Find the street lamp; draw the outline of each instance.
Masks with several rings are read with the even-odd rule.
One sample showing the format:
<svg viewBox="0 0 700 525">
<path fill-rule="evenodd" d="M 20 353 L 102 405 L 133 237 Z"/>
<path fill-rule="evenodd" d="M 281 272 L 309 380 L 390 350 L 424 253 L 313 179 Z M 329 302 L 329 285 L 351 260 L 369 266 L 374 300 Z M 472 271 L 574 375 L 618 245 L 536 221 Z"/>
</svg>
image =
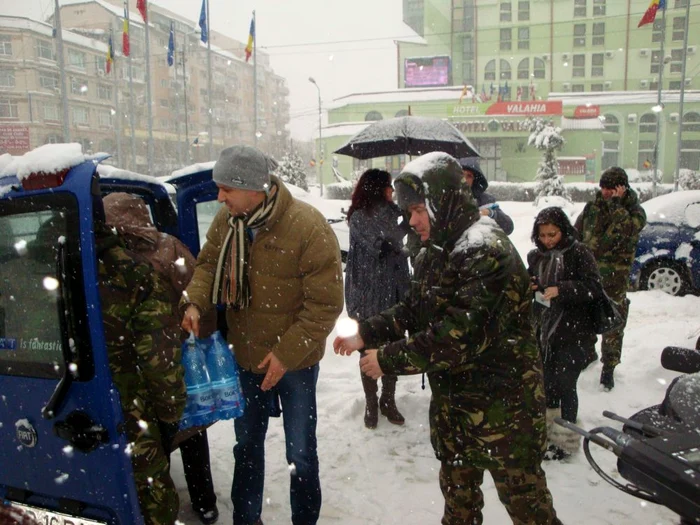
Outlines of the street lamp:
<svg viewBox="0 0 700 525">
<path fill-rule="evenodd" d="M 320 185 L 320 195 L 323 196 L 323 161 L 322 156 L 323 152 L 322 137 L 322 113 L 321 98 L 320 89 L 317 83 L 313 77 L 309 77 L 308 81 L 315 85 L 318 92 L 318 103 L 319 125 L 319 147 L 318 170 L 318 178 Z"/>
</svg>

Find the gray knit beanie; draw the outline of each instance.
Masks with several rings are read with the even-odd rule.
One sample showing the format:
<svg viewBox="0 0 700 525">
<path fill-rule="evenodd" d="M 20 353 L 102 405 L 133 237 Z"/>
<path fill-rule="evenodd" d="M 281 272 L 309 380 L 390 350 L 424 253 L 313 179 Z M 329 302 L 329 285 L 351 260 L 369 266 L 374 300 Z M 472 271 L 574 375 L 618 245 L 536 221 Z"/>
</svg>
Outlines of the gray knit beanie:
<svg viewBox="0 0 700 525">
<path fill-rule="evenodd" d="M 232 188 L 237 189 L 268 192 L 270 188 L 270 173 L 277 168 L 277 163 L 270 157 L 255 148 L 244 145 L 236 145 L 223 150 L 213 169 L 213 179 L 215 183 Z"/>
</svg>

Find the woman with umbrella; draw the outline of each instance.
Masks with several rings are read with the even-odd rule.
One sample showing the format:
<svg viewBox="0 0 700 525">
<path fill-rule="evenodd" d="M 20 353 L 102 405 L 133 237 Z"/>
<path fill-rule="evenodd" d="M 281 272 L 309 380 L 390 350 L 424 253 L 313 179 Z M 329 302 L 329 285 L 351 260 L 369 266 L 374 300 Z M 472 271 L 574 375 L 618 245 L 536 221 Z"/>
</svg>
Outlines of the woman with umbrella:
<svg viewBox="0 0 700 525">
<path fill-rule="evenodd" d="M 351 205 L 348 211 L 350 241 L 346 269 L 345 293 L 348 316 L 357 320 L 368 318 L 396 304 L 409 289 L 408 253 L 403 248 L 403 238 L 411 230 L 406 221 L 399 223 L 403 215 L 392 199 L 393 191 L 390 173 L 377 169 L 369 169 L 361 176 L 353 192 Z M 364 421 L 366 427 L 372 429 L 378 425 L 378 411 L 394 424 L 402 425 L 404 420 L 395 403 L 396 376 L 383 376 L 381 398 L 377 398 L 378 387 L 377 381 L 361 373 L 366 402 Z"/>
</svg>

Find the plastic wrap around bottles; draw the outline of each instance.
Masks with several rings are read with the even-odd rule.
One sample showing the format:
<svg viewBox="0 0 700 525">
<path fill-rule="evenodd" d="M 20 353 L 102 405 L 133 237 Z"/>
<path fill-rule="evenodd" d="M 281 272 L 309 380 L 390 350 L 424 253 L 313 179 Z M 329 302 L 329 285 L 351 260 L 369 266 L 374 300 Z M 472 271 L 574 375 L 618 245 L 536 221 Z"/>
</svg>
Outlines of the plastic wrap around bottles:
<svg viewBox="0 0 700 525">
<path fill-rule="evenodd" d="M 192 334 L 182 345 L 182 362 L 185 373 L 185 381 L 187 389 L 187 399 L 185 409 L 180 424 L 181 430 L 191 427 L 208 425 L 216 420 L 216 402 L 205 360 L 204 352 Z"/>
<path fill-rule="evenodd" d="M 237 365 L 231 351 L 221 335 L 217 330 L 211 337 L 206 357 L 206 361 L 216 402 L 217 418 L 221 420 L 234 418 L 242 416 L 245 402 L 242 393 Z"/>
</svg>

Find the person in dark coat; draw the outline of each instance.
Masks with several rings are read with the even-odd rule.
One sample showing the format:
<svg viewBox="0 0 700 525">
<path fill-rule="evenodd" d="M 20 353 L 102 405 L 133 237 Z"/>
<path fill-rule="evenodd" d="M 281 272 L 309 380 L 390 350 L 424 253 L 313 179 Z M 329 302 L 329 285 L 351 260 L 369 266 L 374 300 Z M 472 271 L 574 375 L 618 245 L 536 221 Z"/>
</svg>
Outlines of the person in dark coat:
<svg viewBox="0 0 700 525">
<path fill-rule="evenodd" d="M 514 231 L 514 225 L 512 219 L 501 209 L 492 195 L 486 192 L 488 185 L 488 181 L 480 168 L 478 157 L 466 157 L 459 160 L 465 180 L 470 187 L 473 195 L 477 202 L 481 215 L 487 216 L 495 220 L 495 221 L 508 236 Z"/>
<path fill-rule="evenodd" d="M 594 300 L 602 296 L 602 287 L 596 262 L 592 252 L 582 243 L 576 240 L 576 232 L 564 211 L 557 207 L 549 207 L 541 211 L 536 217 L 531 237 L 537 248 L 528 254 L 528 269 L 533 281 L 532 288 L 535 293 L 534 317 L 539 347 L 543 362 L 545 391 L 547 407 L 548 448 L 545 457 L 549 459 L 563 459 L 578 450 L 579 436 L 553 423 L 554 417 L 559 416 L 576 424 L 578 408 L 577 379 L 587 363 L 587 356 L 594 351 L 596 336 L 592 322 L 591 311 Z"/>
<path fill-rule="evenodd" d="M 350 317 L 359 320 L 368 318 L 390 307 L 402 299 L 409 287 L 408 252 L 404 249 L 403 240 L 410 229 L 399 208 L 392 200 L 393 192 L 390 173 L 377 169 L 369 169 L 361 176 L 354 190 L 348 216 L 350 239 L 346 269 L 345 293 L 347 313 Z M 392 423 L 400 425 L 405 422 L 395 403 L 395 389 L 397 379 L 396 375 L 383 376 L 381 397 L 377 399 L 378 381 L 361 372 L 366 401 L 364 421 L 366 427 L 372 429 L 378 425 L 378 410 Z"/>
</svg>

